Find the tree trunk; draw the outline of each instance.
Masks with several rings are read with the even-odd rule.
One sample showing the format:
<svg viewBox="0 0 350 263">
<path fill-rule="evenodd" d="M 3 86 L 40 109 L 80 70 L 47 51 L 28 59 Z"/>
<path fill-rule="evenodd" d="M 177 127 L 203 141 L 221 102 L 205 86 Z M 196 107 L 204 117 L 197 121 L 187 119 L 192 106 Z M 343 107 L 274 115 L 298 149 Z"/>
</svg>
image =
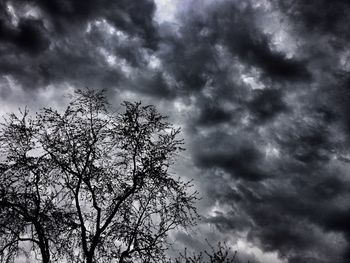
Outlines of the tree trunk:
<svg viewBox="0 0 350 263">
<path fill-rule="evenodd" d="M 94 261 L 93 262 L 94 255 L 94 251 L 90 251 L 92 250 L 88 251 L 89 252 L 85 253 L 86 259 L 86 263 L 93 263 Z"/>
<path fill-rule="evenodd" d="M 40 246 L 40 249 L 42 257 L 42 263 L 50 263 L 50 255 L 49 251 L 46 250 L 45 247 Z"/>
<path fill-rule="evenodd" d="M 39 247 L 42 259 L 42 263 L 50 263 L 50 252 L 48 240 L 46 239 L 45 234 L 40 224 L 41 223 L 35 222 L 34 225 L 36 229 L 36 231 L 38 235 Z"/>
</svg>

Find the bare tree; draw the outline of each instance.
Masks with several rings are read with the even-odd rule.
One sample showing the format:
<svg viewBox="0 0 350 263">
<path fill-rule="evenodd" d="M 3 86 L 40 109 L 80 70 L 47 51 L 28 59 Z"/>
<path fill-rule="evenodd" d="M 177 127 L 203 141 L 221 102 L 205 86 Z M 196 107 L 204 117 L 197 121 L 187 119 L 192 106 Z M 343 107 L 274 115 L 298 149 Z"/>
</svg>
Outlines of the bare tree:
<svg viewBox="0 0 350 263">
<path fill-rule="evenodd" d="M 225 242 L 223 243 L 219 242 L 216 247 L 214 247 L 208 243 L 210 250 L 206 250 L 203 252 L 196 253 L 195 251 L 192 255 L 188 255 L 187 249 L 185 249 L 184 253 L 180 253 L 179 257 L 175 258 L 174 260 L 170 260 L 169 263 L 173 262 L 174 263 L 233 263 L 237 262 L 236 259 L 236 251 L 232 252 Z"/>
<path fill-rule="evenodd" d="M 166 262 L 167 236 L 170 230 L 195 224 L 197 216 L 194 204 L 197 198 L 195 192 L 190 192 L 191 184 L 169 174 L 168 169 L 173 163 L 178 152 L 182 150 L 182 140 L 177 139 L 180 131 L 167 122 L 165 117 L 159 114 L 153 106 L 143 106 L 139 103 L 124 102 L 125 113 L 111 113 L 104 93 L 90 90 L 76 92 L 66 110 L 62 113 L 50 108 L 45 108 L 32 120 L 28 122 L 27 112 L 21 119 L 11 114 L 12 121 L 4 125 L 2 143 L 7 146 L 2 151 L 10 156 L 4 161 L 0 184 L 10 181 L 11 189 L 4 184 L 1 191 L 1 202 L 6 205 L 1 208 L 0 215 L 13 225 L 6 224 L 0 225 L 0 234 L 7 240 L 1 243 L 3 254 L 10 258 L 14 258 L 19 248 L 18 242 L 29 242 L 35 252 L 38 247 L 43 262 L 52 262 L 64 257 L 69 262 Z M 11 127 L 15 123 L 19 123 L 13 131 Z"/>
<path fill-rule="evenodd" d="M 17 257 L 19 251 L 25 247 L 29 247 L 39 260 L 45 263 L 52 261 L 51 253 L 55 260 L 62 258 L 65 243 L 57 242 L 58 238 L 68 237 L 65 225 L 69 222 L 69 211 L 59 207 L 59 203 L 62 201 L 61 190 L 56 188 L 53 183 L 55 179 L 54 167 L 46 154 L 34 155 L 38 150 L 35 136 L 37 132 L 37 128 L 33 120 L 28 118 L 28 112 L 26 109 L 19 117 L 13 114 L 9 115 L 2 127 L 0 138 L 0 150 L 2 159 L 0 173 L 0 258 L 1 262 L 13 262 Z"/>
</svg>

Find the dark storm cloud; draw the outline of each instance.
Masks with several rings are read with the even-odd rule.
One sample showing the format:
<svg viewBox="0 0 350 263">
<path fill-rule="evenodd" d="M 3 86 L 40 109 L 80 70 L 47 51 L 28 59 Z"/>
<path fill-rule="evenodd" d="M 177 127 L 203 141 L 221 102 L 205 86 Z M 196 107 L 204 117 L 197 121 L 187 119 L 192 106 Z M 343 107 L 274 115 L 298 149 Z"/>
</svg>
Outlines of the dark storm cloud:
<svg viewBox="0 0 350 263">
<path fill-rule="evenodd" d="M 253 230 L 249 233 L 252 239 L 259 238 L 262 246 L 267 250 L 275 250 L 277 246 L 280 253 L 288 258 L 293 257 L 292 254 L 299 255 L 306 254 L 311 251 L 319 252 L 318 258 L 330 261 L 341 262 L 342 252 L 337 255 L 331 255 L 337 259 L 333 259 L 329 256 L 323 257 L 321 251 L 319 251 L 320 247 L 327 245 L 326 240 L 322 240 L 317 239 L 317 232 L 315 226 L 321 227 L 327 233 L 334 231 L 347 235 L 348 231 L 348 227 L 343 224 L 336 224 L 331 225 L 329 221 L 333 222 L 347 220 L 346 212 L 341 209 L 334 208 L 336 198 L 340 196 L 348 196 L 347 193 L 349 185 L 345 185 L 343 189 L 338 188 L 334 185 L 339 185 L 338 179 L 328 171 L 320 175 L 328 179 L 321 178 L 317 175 L 312 174 L 311 179 L 307 179 L 295 178 L 287 190 L 283 186 L 281 190 L 275 189 L 269 193 L 264 193 L 264 189 L 255 188 L 257 194 L 261 194 L 261 199 L 258 203 L 253 200 L 249 200 L 246 205 L 255 221 L 261 228 Z M 333 250 L 337 251 L 337 246 L 340 246 L 340 242 L 334 247 L 330 246 L 329 251 Z M 340 190 L 336 193 L 334 190 Z"/>
<path fill-rule="evenodd" d="M 347 180 L 348 167 L 341 161 L 333 160 L 348 141 L 337 137 L 341 133 L 332 134 L 332 128 L 328 126 L 323 117 L 314 113 L 312 107 L 305 106 L 302 112 L 287 112 L 284 120 L 279 119 L 265 125 L 266 133 L 261 134 L 255 129 L 249 126 L 235 132 L 223 133 L 211 133 L 207 137 L 197 136 L 198 141 L 194 141 L 194 155 L 197 165 L 213 175 L 207 177 L 208 192 L 214 200 L 218 201 L 223 205 L 232 206 L 234 213 L 209 218 L 208 222 L 215 223 L 222 232 L 248 230 L 251 240 L 258 243 L 260 247 L 267 251 L 279 251 L 280 255 L 291 260 L 297 257 L 316 261 L 321 258 L 326 262 L 343 262 L 347 257 L 343 249 L 346 243 L 342 238 L 349 240 L 349 230 L 347 222 L 349 207 L 349 190 L 350 186 Z M 263 153 L 264 147 L 270 143 L 277 147 L 279 153 L 275 156 L 269 156 L 267 147 L 266 157 Z M 336 233 L 341 235 L 335 245 L 331 245 L 326 235 L 331 233 Z M 221 169 L 232 176 L 233 180 L 217 173 L 212 168 Z M 326 247 L 330 254 L 325 256 L 319 247 Z M 256 180 L 250 180 L 251 174 L 259 175 Z M 212 187 L 219 181 L 223 181 L 220 187 Z M 319 254 L 313 258 L 308 253 L 314 253 Z M 243 218 L 238 225 L 235 221 L 239 218 Z M 304 116 L 312 120 L 303 121 Z M 251 154 L 242 154 L 246 152 Z"/>
<path fill-rule="evenodd" d="M 254 93 L 253 98 L 250 102 L 248 106 L 250 110 L 258 121 L 266 121 L 283 112 L 287 111 L 287 107 L 285 102 L 283 100 L 283 95 L 280 90 L 272 89 L 265 89 L 263 90 L 256 90 Z"/>
<path fill-rule="evenodd" d="M 17 28 L 10 25 L 3 20 L 0 20 L 0 40 L 5 44 L 10 44 L 9 48 L 14 48 L 10 46 L 13 45 L 21 51 L 34 55 L 47 49 L 49 45 L 49 41 L 45 35 L 45 30 L 42 21 L 33 19 L 21 19 L 19 22 Z"/>
<path fill-rule="evenodd" d="M 167 53 L 161 53 L 165 62 L 164 68 L 178 80 L 180 92 L 188 92 L 195 95 L 195 113 L 187 124 L 192 137 L 191 152 L 195 164 L 206 176 L 202 178 L 202 184 L 209 198 L 225 208 L 226 212 L 209 216 L 204 221 L 217 226 L 222 233 L 237 233 L 245 229 L 248 233 L 249 240 L 266 251 L 277 251 L 281 257 L 293 262 L 347 262 L 350 237 L 347 223 L 349 207 L 349 189 L 348 164 L 341 157 L 348 154 L 348 104 L 349 93 L 347 79 L 340 76 L 347 74 L 340 61 L 340 52 L 346 36 L 339 34 L 346 27 L 348 4 L 338 1 L 335 6 L 342 7 L 342 12 L 328 8 L 325 1 L 313 2 L 305 7 L 303 1 L 294 1 L 295 17 L 283 7 L 272 2 L 267 12 L 263 7 L 243 6 L 237 1 L 223 1 L 199 9 L 195 3 L 190 15 L 183 15 L 183 22 L 177 37 L 168 38 Z M 280 26 L 292 31 L 301 43 L 294 54 L 288 56 L 274 47 L 272 36 L 264 32 L 257 22 L 268 20 L 267 16 L 273 10 L 280 16 Z M 324 23 L 315 22 L 311 28 L 310 12 L 327 18 L 334 12 L 342 16 L 328 29 Z M 260 81 L 264 87 L 260 89 L 252 89 L 236 72 L 246 74 L 251 71 L 254 79 Z M 287 47 L 291 43 L 281 43 Z"/>
<path fill-rule="evenodd" d="M 208 27 L 212 29 L 220 38 L 220 42 L 224 44 L 232 53 L 233 55 L 237 55 L 241 60 L 251 66 L 256 66 L 262 70 L 266 77 L 282 80 L 307 80 L 310 76 L 304 61 L 299 61 L 295 59 L 286 58 L 286 55 L 271 49 L 271 41 L 268 35 L 261 32 L 254 23 L 254 12 L 251 8 L 247 7 L 241 10 L 234 5 L 229 3 L 218 7 L 209 18 L 208 23 Z"/>
<path fill-rule="evenodd" d="M 153 15 L 155 8 L 154 2 L 149 0 L 137 1 L 138 2 L 124 0 L 120 1 L 105 0 L 101 1 L 86 0 L 84 1 L 54 0 L 50 1 L 44 0 L 30 0 L 26 3 L 34 7 L 38 7 L 43 12 L 45 17 L 58 33 L 64 33 L 76 26 L 82 25 L 91 20 L 104 18 L 110 22 L 115 26 L 123 30 L 129 34 L 138 34 L 148 41 L 146 44 L 153 44 L 156 39 L 155 33 L 156 33 L 153 22 Z M 23 4 L 23 1 L 12 0 L 15 4 L 19 5 Z"/>
<path fill-rule="evenodd" d="M 305 1 L 299 0 L 295 1 L 289 0 L 283 0 L 281 1 L 275 1 L 280 8 L 280 10 L 286 13 L 291 19 L 295 20 L 296 25 L 303 27 L 305 30 L 323 34 L 323 33 L 335 35 L 337 38 L 342 37 L 349 37 L 349 33 L 347 26 L 350 13 L 349 11 L 350 3 L 346 0 L 334 0 L 336 1 L 318 0 Z"/>
<path fill-rule="evenodd" d="M 228 122 L 232 117 L 229 111 L 226 110 L 219 107 L 219 106 L 209 102 L 209 105 L 201 110 L 197 120 L 198 125 L 204 126 L 217 124 L 220 123 L 224 122 Z"/>
<path fill-rule="evenodd" d="M 110 83 L 118 83 L 120 72 L 118 69 L 109 67 L 97 49 L 93 48 L 89 42 L 81 38 L 82 36 L 76 35 L 76 40 L 72 40 L 67 43 L 58 43 L 54 45 L 48 50 L 41 53 L 34 57 L 25 55 L 17 57 L 15 54 L 3 54 L 0 64 L 1 72 L 5 75 L 10 75 L 26 89 L 40 88 L 46 85 L 66 82 L 83 86 L 92 86 L 99 85 L 100 82 L 110 85 Z"/>
<path fill-rule="evenodd" d="M 241 178 L 245 180 L 258 180 L 268 176 L 259 165 L 262 164 L 263 155 L 255 145 L 250 144 L 248 140 L 235 141 L 234 136 L 230 136 L 224 133 L 219 132 L 203 138 L 199 138 L 201 147 L 194 152 L 194 157 L 196 165 L 203 168 L 220 168 L 232 175 L 233 178 Z"/>
<path fill-rule="evenodd" d="M 124 81 L 121 85 L 127 90 L 131 90 L 138 93 L 142 95 L 146 95 L 150 96 L 155 99 L 163 99 L 170 100 L 176 97 L 176 92 L 169 86 L 163 73 L 159 71 L 155 70 L 146 70 L 143 72 L 135 72 L 130 78 L 124 79 Z"/>
<path fill-rule="evenodd" d="M 1 60 L 0 65 L 1 75 L 13 78 L 16 83 L 26 89 L 40 88 L 51 84 L 55 85 L 65 83 L 81 86 L 103 87 L 108 89 L 124 83 L 127 76 L 124 72 L 126 67 L 136 68 L 146 64 L 145 53 L 150 53 L 157 45 L 158 40 L 156 26 L 153 19 L 155 8 L 153 1 L 146 0 L 137 2 L 129 1 L 43 1 L 39 0 L 23 1 L 2 1 L 0 16 L 0 52 Z M 161 83 L 157 74 L 153 72 L 154 80 L 148 77 L 150 85 L 157 82 Z"/>
<path fill-rule="evenodd" d="M 308 81 L 311 77 L 306 64 L 303 60 L 295 58 L 288 58 L 285 54 L 273 49 L 270 37 L 258 28 L 254 10 L 249 6 L 242 7 L 230 1 L 217 4 L 213 4 L 203 10 L 198 11 L 196 4 L 194 4 L 191 10 L 182 17 L 184 21 L 179 31 L 179 36 L 170 35 L 164 37 L 165 41 L 165 52 L 161 54 L 165 62 L 163 67 L 171 72 L 179 83 L 179 88 L 190 90 L 196 90 L 201 89 L 221 75 L 224 70 L 220 64 L 222 59 L 227 63 L 231 64 L 239 62 L 248 69 L 255 68 L 261 71 L 262 77 L 278 81 Z M 220 57 L 220 52 L 223 48 L 227 53 L 224 58 Z"/>
</svg>

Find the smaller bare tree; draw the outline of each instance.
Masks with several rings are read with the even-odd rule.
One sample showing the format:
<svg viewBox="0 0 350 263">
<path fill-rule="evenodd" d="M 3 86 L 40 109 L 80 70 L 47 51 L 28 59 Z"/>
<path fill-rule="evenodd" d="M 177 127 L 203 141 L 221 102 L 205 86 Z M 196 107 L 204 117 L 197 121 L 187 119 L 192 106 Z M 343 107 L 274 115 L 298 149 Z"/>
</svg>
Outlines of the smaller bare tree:
<svg viewBox="0 0 350 263">
<path fill-rule="evenodd" d="M 194 253 L 191 255 L 188 254 L 187 249 L 185 249 L 184 253 L 180 253 L 179 257 L 175 258 L 175 260 L 170 262 L 177 263 L 235 263 L 236 261 L 236 251 L 232 252 L 230 248 L 228 247 L 226 243 L 219 242 L 216 247 L 214 247 L 208 243 L 210 250 L 204 250 L 204 252 Z"/>
</svg>

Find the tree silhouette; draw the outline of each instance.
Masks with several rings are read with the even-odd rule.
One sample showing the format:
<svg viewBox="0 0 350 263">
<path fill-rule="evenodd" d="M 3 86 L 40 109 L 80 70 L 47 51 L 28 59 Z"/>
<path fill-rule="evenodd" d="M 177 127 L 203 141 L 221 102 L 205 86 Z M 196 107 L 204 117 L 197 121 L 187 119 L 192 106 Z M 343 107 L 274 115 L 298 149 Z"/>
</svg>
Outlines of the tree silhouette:
<svg viewBox="0 0 350 263">
<path fill-rule="evenodd" d="M 219 242 L 216 247 L 214 247 L 208 243 L 210 250 L 204 250 L 204 252 L 200 252 L 196 253 L 195 252 L 191 255 L 188 254 L 187 249 L 185 249 L 184 253 L 180 253 L 179 257 L 178 257 L 173 260 L 169 260 L 169 263 L 233 263 L 237 262 L 236 259 L 236 251 L 232 252 L 225 242 L 223 243 Z"/>
<path fill-rule="evenodd" d="M 3 127 L 1 136 L 2 150 L 2 159 L 0 182 L 0 219 L 1 253 L 3 262 L 9 262 L 17 257 L 22 243 L 29 243 L 38 260 L 45 262 L 52 262 L 64 259 L 68 262 L 168 262 L 165 253 L 168 246 L 166 238 L 169 231 L 178 227 L 187 227 L 195 224 L 197 215 L 194 203 L 197 198 L 197 192 L 190 192 L 191 184 L 169 174 L 168 169 L 173 163 L 178 152 L 182 150 L 182 140 L 177 139 L 180 131 L 167 122 L 165 117 L 159 114 L 153 106 L 143 106 L 139 103 L 124 102 L 125 113 L 111 112 L 104 93 L 90 90 L 79 90 L 73 97 L 69 105 L 63 113 L 50 108 L 45 108 L 33 118 L 29 118 L 27 110 L 19 118 L 12 113 Z"/>
<path fill-rule="evenodd" d="M 54 185 L 55 174 L 55 169 L 50 160 L 45 153 L 36 157 L 32 154 L 38 150 L 35 136 L 37 132 L 37 126 L 33 121 L 28 119 L 28 111 L 21 112 L 21 117 L 11 114 L 2 128 L 0 136 L 0 150 L 2 160 L 0 170 L 0 258 L 1 262 L 11 262 L 16 259 L 20 250 L 23 249 L 22 243 L 28 247 L 31 247 L 32 251 L 40 254 L 41 261 L 46 263 L 51 261 L 51 254 L 54 254 L 56 260 L 60 258 L 66 245 L 64 242 L 57 242 L 59 236 L 69 237 L 68 229 L 64 226 L 69 223 L 70 211 L 59 206 L 62 199 L 61 195 L 62 191 Z"/>
</svg>

